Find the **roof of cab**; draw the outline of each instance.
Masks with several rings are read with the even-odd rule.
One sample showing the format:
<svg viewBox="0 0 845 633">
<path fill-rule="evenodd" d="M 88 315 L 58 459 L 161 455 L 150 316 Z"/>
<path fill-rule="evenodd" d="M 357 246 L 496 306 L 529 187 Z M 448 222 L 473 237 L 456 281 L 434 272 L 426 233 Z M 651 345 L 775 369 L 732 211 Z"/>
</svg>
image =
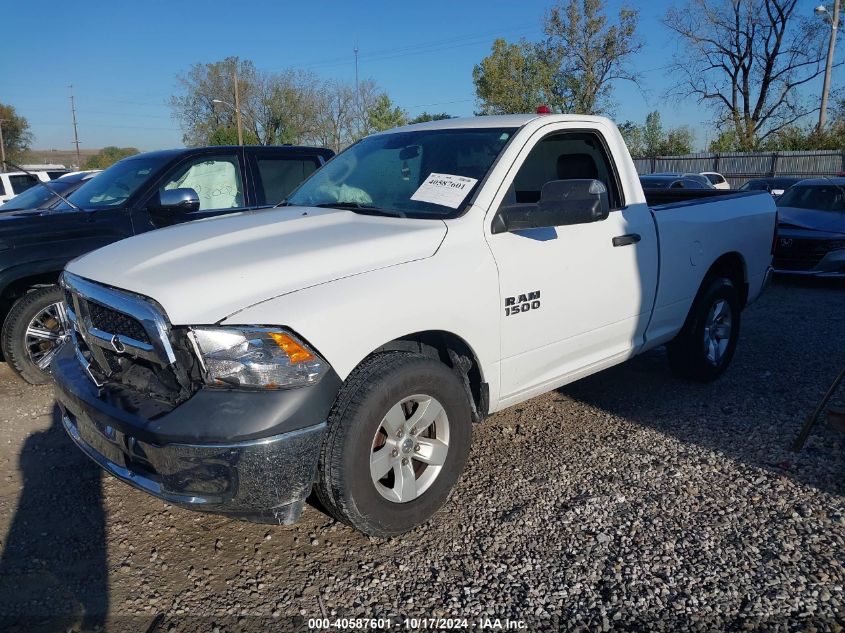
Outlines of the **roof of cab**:
<svg viewBox="0 0 845 633">
<path fill-rule="evenodd" d="M 605 122 L 607 118 L 588 115 L 566 114 L 512 114 L 508 115 L 489 115 L 472 117 L 445 119 L 420 123 L 394 128 L 383 133 L 401 132 L 423 130 L 487 128 L 520 128 L 533 121 L 541 118 L 550 122 Z"/>
</svg>

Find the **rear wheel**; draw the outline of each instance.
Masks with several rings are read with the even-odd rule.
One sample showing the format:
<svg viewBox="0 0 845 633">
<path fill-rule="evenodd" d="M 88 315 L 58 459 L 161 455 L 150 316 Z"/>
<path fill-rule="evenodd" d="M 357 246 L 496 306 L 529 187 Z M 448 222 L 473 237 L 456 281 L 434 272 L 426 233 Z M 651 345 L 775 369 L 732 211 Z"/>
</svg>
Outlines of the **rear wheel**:
<svg viewBox="0 0 845 633">
<path fill-rule="evenodd" d="M 673 370 L 680 375 L 699 381 L 712 381 L 726 371 L 735 351 L 739 334 L 741 311 L 741 302 L 739 293 L 732 281 L 726 278 L 714 278 L 707 282 L 702 291 L 694 302 L 686 322 L 680 333 L 667 347 L 670 364 Z"/>
<path fill-rule="evenodd" d="M 67 341 L 70 333 L 70 326 L 61 289 L 57 285 L 30 291 L 14 304 L 3 325 L 1 338 L 3 354 L 9 365 L 20 377 L 31 384 L 45 384 L 50 381 L 49 366 L 60 346 Z"/>
<path fill-rule="evenodd" d="M 442 506 L 463 470 L 469 450 L 471 434 L 471 414 L 467 395 L 457 375 L 441 362 L 416 353 L 391 352 L 373 356 L 349 377 L 330 416 L 321 455 L 316 493 L 323 506 L 337 518 L 370 535 L 387 536 L 402 533 L 426 521 Z"/>
</svg>

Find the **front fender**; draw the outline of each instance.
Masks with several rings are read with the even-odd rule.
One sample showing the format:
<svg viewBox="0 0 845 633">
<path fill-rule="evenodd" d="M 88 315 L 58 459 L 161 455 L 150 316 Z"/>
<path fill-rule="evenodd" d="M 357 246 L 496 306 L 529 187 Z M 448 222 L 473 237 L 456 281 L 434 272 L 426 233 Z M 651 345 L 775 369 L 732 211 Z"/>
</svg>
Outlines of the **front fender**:
<svg viewBox="0 0 845 633">
<path fill-rule="evenodd" d="M 489 384 L 491 400 L 498 396 L 499 374 L 499 293 L 497 271 L 491 253 L 483 240 L 447 239 L 435 256 L 354 276 L 290 293 L 247 308 L 223 320 L 223 325 L 280 325 L 288 327 L 306 339 L 332 366 L 343 380 L 371 353 L 391 341 L 413 333 L 437 330 L 451 333 L 463 339 L 475 353 L 483 380 Z M 450 228 L 450 238 L 458 238 Z"/>
</svg>

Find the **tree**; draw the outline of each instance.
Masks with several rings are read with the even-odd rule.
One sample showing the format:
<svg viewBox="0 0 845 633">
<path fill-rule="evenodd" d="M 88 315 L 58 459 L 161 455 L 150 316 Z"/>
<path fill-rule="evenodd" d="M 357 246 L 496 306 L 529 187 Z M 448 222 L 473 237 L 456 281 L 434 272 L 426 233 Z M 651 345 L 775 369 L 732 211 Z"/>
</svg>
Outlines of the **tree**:
<svg viewBox="0 0 845 633">
<path fill-rule="evenodd" d="M 499 38 L 494 41 L 490 55 L 484 58 L 473 70 L 473 80 L 479 107 L 477 113 L 481 115 L 525 113 L 534 112 L 539 104 L 550 103 L 552 96 L 552 79 L 554 70 L 536 45 L 523 40 L 516 44 L 509 44 L 503 39 Z"/>
<path fill-rule="evenodd" d="M 433 121 L 445 120 L 450 119 L 455 117 L 446 113 L 440 113 L 434 114 L 424 111 L 409 121 L 412 124 Z"/>
<path fill-rule="evenodd" d="M 623 123 L 619 128 L 633 157 L 646 157 L 690 154 L 693 150 L 694 134 L 686 125 L 664 131 L 659 112 L 653 111 L 648 114 L 644 125 L 640 126 L 630 121 Z"/>
<path fill-rule="evenodd" d="M 664 133 L 659 112 L 653 111 L 647 115 L 643 130 L 644 151 L 646 156 L 657 156 L 662 154 L 662 149 L 664 138 Z"/>
<path fill-rule="evenodd" d="M 816 100 L 802 99 L 798 89 L 822 74 L 827 27 L 821 21 L 804 15 L 806 6 L 797 0 L 687 0 L 683 6 L 669 9 L 663 23 L 675 33 L 684 46 L 673 62 L 671 73 L 679 78 L 669 93 L 679 98 L 692 97 L 711 106 L 716 115 L 715 126 L 731 126 L 739 150 L 753 150 L 772 135 L 794 124 L 818 109 Z"/>
<path fill-rule="evenodd" d="M 210 145 L 212 137 L 219 128 L 232 127 L 236 125 L 234 73 L 237 69 L 239 97 L 244 128 L 252 130 L 257 137 L 261 138 L 260 127 L 264 127 L 256 118 L 261 109 L 262 79 L 252 61 L 230 57 L 218 62 L 194 64 L 186 74 L 176 77 L 182 91 L 170 99 L 173 115 L 179 122 L 183 131 L 183 142 L 188 146 Z"/>
<path fill-rule="evenodd" d="M 561 0 L 547 14 L 544 21 L 544 29 L 547 39 L 543 46 L 545 53 L 555 66 L 553 89 L 555 106 L 562 111 L 589 114 L 603 114 L 612 110 L 613 102 L 611 96 L 613 83 L 619 80 L 638 81 L 639 75 L 629 67 L 630 58 L 644 46 L 637 36 L 639 11 L 622 5 L 616 24 L 609 24 L 605 11 L 604 0 L 569 0 L 565 6 Z"/>
<path fill-rule="evenodd" d="M 120 148 L 115 146 L 107 146 L 102 149 L 96 154 L 88 158 L 84 165 L 83 169 L 105 169 L 122 159 L 126 157 L 138 154 L 139 150 L 133 147 Z"/>
<path fill-rule="evenodd" d="M 29 148 L 33 139 L 27 119 L 22 116 L 18 115 L 14 106 L 0 103 L 0 126 L 2 126 L 2 133 L 6 159 L 15 163 L 20 163 L 23 155 Z"/>
<path fill-rule="evenodd" d="M 389 96 L 385 93 L 380 93 L 376 99 L 375 103 L 368 107 L 365 113 L 366 129 L 368 134 L 389 129 L 407 124 L 408 120 L 407 113 L 402 109 L 394 105 Z"/>
<path fill-rule="evenodd" d="M 667 133 L 661 148 L 660 155 L 671 156 L 676 156 L 689 154 L 693 152 L 694 135 L 691 129 L 687 126 L 681 126 L 676 128 L 670 129 Z"/>
<path fill-rule="evenodd" d="M 618 126 L 620 132 L 632 157 L 645 156 L 643 135 L 641 127 L 632 121 L 628 120 Z"/>
<path fill-rule="evenodd" d="M 312 73 L 292 70 L 275 73 L 262 73 L 249 61 L 232 57 L 218 62 L 193 65 L 187 74 L 178 77 L 181 91 L 170 99 L 173 115 L 181 123 L 185 145 L 235 144 L 237 140 L 234 86 L 234 72 L 237 67 L 239 93 L 244 131 L 244 142 L 248 144 L 321 144 L 337 151 L 365 135 L 405 123 L 408 115 L 393 103 L 387 94 L 372 80 L 361 81 L 357 91 L 348 83 L 322 80 Z"/>
</svg>

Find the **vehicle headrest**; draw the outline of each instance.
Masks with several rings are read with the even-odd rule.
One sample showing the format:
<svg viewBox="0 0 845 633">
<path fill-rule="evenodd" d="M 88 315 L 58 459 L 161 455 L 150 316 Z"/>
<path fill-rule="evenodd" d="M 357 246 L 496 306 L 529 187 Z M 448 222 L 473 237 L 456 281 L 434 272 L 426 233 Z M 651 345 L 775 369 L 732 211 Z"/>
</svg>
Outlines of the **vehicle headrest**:
<svg viewBox="0 0 845 633">
<path fill-rule="evenodd" d="M 595 161 L 591 155 L 584 153 L 561 154 L 557 160 L 557 177 L 562 180 L 571 179 L 598 179 L 598 170 Z"/>
</svg>

